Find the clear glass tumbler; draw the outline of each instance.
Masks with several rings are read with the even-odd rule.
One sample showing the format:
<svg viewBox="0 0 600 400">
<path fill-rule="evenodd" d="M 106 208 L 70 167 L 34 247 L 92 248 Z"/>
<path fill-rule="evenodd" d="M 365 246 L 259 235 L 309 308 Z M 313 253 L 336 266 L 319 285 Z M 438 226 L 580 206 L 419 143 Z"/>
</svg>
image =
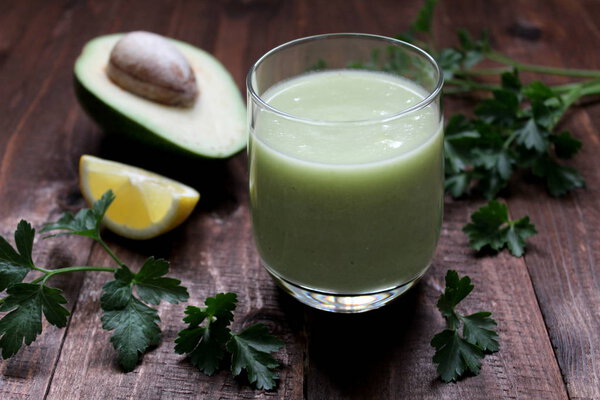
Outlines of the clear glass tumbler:
<svg viewBox="0 0 600 400">
<path fill-rule="evenodd" d="M 443 208 L 443 126 L 440 97 L 443 80 L 439 67 L 431 56 L 413 45 L 387 37 L 365 34 L 344 33 L 307 37 L 284 44 L 266 53 L 252 67 L 247 78 L 249 135 L 249 186 L 254 238 L 263 265 L 281 287 L 302 302 L 316 308 L 334 312 L 363 312 L 380 307 L 412 287 L 427 270 L 434 255 L 441 227 Z"/>
</svg>

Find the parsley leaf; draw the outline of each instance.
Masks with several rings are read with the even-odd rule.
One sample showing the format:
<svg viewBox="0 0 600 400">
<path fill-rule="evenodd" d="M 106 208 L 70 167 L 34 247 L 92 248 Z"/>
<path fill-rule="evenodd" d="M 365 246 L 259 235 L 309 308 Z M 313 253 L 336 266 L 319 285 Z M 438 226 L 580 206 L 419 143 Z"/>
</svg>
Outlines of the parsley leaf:
<svg viewBox="0 0 600 400">
<path fill-rule="evenodd" d="M 167 261 L 150 257 L 145 262 L 140 270 L 135 276 L 134 280 L 139 297 L 145 302 L 156 305 L 160 303 L 161 299 L 173 304 L 185 301 L 190 297 L 186 288 L 180 285 L 181 281 L 176 279 L 165 277 L 169 269 L 169 264 Z"/>
<path fill-rule="evenodd" d="M 234 376 L 238 376 L 242 370 L 246 370 L 249 382 L 255 384 L 257 388 L 269 390 L 274 388 L 278 377 L 274 370 L 279 366 L 270 353 L 278 351 L 283 344 L 280 340 L 269 334 L 268 330 L 263 324 L 255 324 L 248 327 L 239 333 L 232 333 L 229 327 L 233 320 L 233 315 L 237 302 L 237 296 L 233 293 L 220 293 L 213 297 L 207 298 L 205 302 L 206 307 L 202 308 L 191 306 L 186 307 L 184 322 L 189 324 L 187 328 L 180 331 L 176 340 L 175 351 L 179 354 L 187 354 L 192 364 L 205 374 L 212 375 L 218 370 L 221 362 L 227 352 L 231 353 L 231 371 Z"/>
<path fill-rule="evenodd" d="M 6 289 L 11 285 L 22 282 L 25 277 L 34 266 L 32 258 L 32 249 L 35 233 L 35 231 L 28 222 L 21 220 L 18 225 L 14 235 L 17 251 L 0 235 L 0 292 Z"/>
<path fill-rule="evenodd" d="M 160 319 L 156 310 L 144 303 L 158 305 L 162 299 L 174 304 L 186 300 L 189 296 L 187 290 L 181 286 L 179 280 L 163 277 L 168 271 L 168 262 L 150 257 L 146 261 L 138 273 L 134 274 L 127 266 L 123 266 L 115 272 L 115 279 L 106 283 L 103 287 L 103 292 L 101 298 L 101 305 L 103 312 L 101 319 L 103 328 L 110 331 L 114 330 L 111 341 L 118 354 L 119 362 L 125 371 L 132 371 L 138 363 L 140 354 L 145 352 L 149 346 L 158 344 L 161 330 L 158 325 Z M 133 290 L 135 286 L 139 298 L 134 295 Z"/>
<path fill-rule="evenodd" d="M 31 344 L 42 330 L 42 312 L 50 324 L 61 328 L 66 326 L 68 312 L 62 305 L 66 303 L 61 290 L 38 284 L 28 283 L 18 283 L 11 286 L 7 289 L 8 295 L 0 308 L 0 312 L 9 312 L 0 321 L 0 347 L 2 351 L 2 357 L 6 359 L 17 353 L 24 343 L 27 345 Z"/>
<path fill-rule="evenodd" d="M 68 213 L 64 213 L 58 221 L 46 224 L 40 232 L 48 232 L 58 230 L 67 231 L 48 236 L 49 237 L 72 234 L 87 237 L 94 239 L 99 240 L 100 234 L 101 223 L 105 213 L 110 205 L 116 197 L 110 189 L 97 201 L 93 205 L 90 209 L 86 208 L 82 209 L 75 215 Z"/>
<path fill-rule="evenodd" d="M 140 353 L 144 353 L 149 346 L 158 344 L 160 337 L 160 329 L 157 323 L 160 321 L 157 311 L 141 302 L 135 296 L 130 296 L 124 307 L 120 308 L 111 309 L 110 304 L 104 303 L 102 305 L 104 312 L 101 319 L 103 328 L 107 330 L 114 330 L 110 340 L 118 354 L 118 358 L 119 362 L 125 371 L 130 371 L 134 369 L 138 362 Z"/>
<path fill-rule="evenodd" d="M 461 377 L 468 371 L 475 375 L 479 374 L 481 366 L 481 359 L 485 358 L 481 348 L 473 344 L 462 338 L 456 330 L 452 329 L 447 329 L 435 335 L 430 344 L 437 350 L 433 358 L 434 363 L 438 364 L 438 373 L 444 382 L 449 382 L 454 381 Z"/>
<path fill-rule="evenodd" d="M 445 139 L 444 146 L 446 162 L 446 168 L 448 168 L 454 173 L 458 173 L 464 171 L 471 162 L 471 151 L 472 147 L 481 137 L 481 135 L 465 116 L 461 114 L 455 114 L 450 120 L 445 129 Z"/>
<path fill-rule="evenodd" d="M 103 286 L 103 289 L 101 297 L 101 305 L 104 310 L 112 310 L 125 308 L 133 295 L 133 289 L 132 284 L 135 274 L 125 266 L 117 270 L 114 275 L 116 279 L 111 281 L 106 282 Z"/>
<path fill-rule="evenodd" d="M 27 221 L 21 220 L 18 225 L 14 235 L 15 239 L 15 243 L 17 248 L 19 252 L 19 256 L 21 265 L 26 266 L 32 268 L 34 265 L 32 258 L 32 250 L 35 233 L 35 231 Z"/>
<path fill-rule="evenodd" d="M 489 39 L 486 33 L 480 39 L 476 40 L 465 30 L 458 30 L 458 36 L 460 47 L 456 48 L 451 47 L 443 49 L 437 52 L 430 48 L 429 51 L 434 57 L 442 70 L 445 80 L 450 81 L 455 77 L 464 75 L 464 71 L 472 68 L 485 58 L 486 53 L 490 51 Z"/>
<path fill-rule="evenodd" d="M 465 70 L 473 67 L 485 58 L 485 55 L 490 49 L 488 34 L 484 32 L 480 39 L 476 40 L 464 29 L 459 29 L 457 33 L 460 45 L 460 49 L 459 50 L 463 55 L 462 65 Z"/>
<path fill-rule="evenodd" d="M 498 336 L 494 329 L 498 325 L 491 317 L 491 312 L 479 312 L 466 316 L 460 316 L 460 320 L 464 323 L 463 333 L 467 341 L 476 345 L 486 351 L 494 352 L 499 350 Z"/>
<path fill-rule="evenodd" d="M 584 186 L 584 181 L 577 171 L 572 168 L 558 164 L 553 158 L 570 158 L 580 150 L 581 143 L 566 132 L 554 134 L 552 130 L 564 112 L 563 101 L 552 89 L 540 82 L 534 82 L 526 86 L 522 85 L 516 73 L 503 73 L 501 89 L 493 91 L 493 98 L 484 100 L 474 109 L 477 117 L 470 120 L 460 114 L 452 117 L 446 127 L 444 147 L 445 152 L 446 174 L 445 188 L 454 197 L 459 197 L 467 193 L 474 187 L 490 200 L 496 197 L 500 190 L 507 186 L 514 172 L 519 169 L 530 170 L 534 175 L 544 179 L 548 191 L 555 196 L 563 195 L 575 188 Z M 529 107 L 523 106 L 528 101 Z"/>
<path fill-rule="evenodd" d="M 88 237 L 100 243 L 102 247 L 119 265 L 119 269 L 96 266 L 78 266 L 50 269 L 34 266 L 32 255 L 35 231 L 25 220 L 18 224 L 15 234 L 15 247 L 11 246 L 6 239 L 0 236 L 0 291 L 6 290 L 7 296 L 0 299 L 0 312 L 6 313 L 0 320 L 0 350 L 4 358 L 12 357 L 25 344 L 30 345 L 42 331 L 42 313 L 50 324 L 60 327 L 66 326 L 69 311 L 62 305 L 67 303 L 60 290 L 45 286 L 49 278 L 60 274 L 87 271 L 113 272 L 115 279 L 104 284 L 101 300 L 103 314 L 101 319 L 103 328 L 113 332 L 111 341 L 118 354 L 119 362 L 126 371 L 133 370 L 141 354 L 151 345 L 157 344 L 160 338 L 159 316 L 157 310 L 149 305 L 158 305 L 162 299 L 174 304 L 187 300 L 189 296 L 186 288 L 182 286 L 180 281 L 165 276 L 170 268 L 167 261 L 149 257 L 137 273 L 132 272 L 110 249 L 100 236 L 101 221 L 115 196 L 109 190 L 89 209 L 80 210 L 75 216 L 67 212 L 56 222 L 47 224 L 42 231 L 64 230 L 57 235 L 70 234 Z M 29 283 L 21 283 L 32 268 L 42 274 Z"/>
<path fill-rule="evenodd" d="M 432 361 L 438 365 L 437 371 L 443 381 L 448 382 L 455 381 L 462 377 L 468 372 L 476 375 L 480 373 L 481 361 L 484 357 L 486 352 L 495 352 L 499 350 L 498 335 L 494 329 L 497 324 L 491 317 L 491 312 L 480 312 L 465 316 L 456 311 L 455 307 L 470 294 L 474 287 L 471 283 L 471 279 L 467 276 L 460 278 L 457 272 L 449 269 L 445 278 L 446 286 L 444 291 L 438 299 L 437 306 L 446 321 L 448 328 L 435 335 L 430 343 L 436 350 Z M 462 337 L 459 332 L 461 322 L 463 326 Z"/>
<path fill-rule="evenodd" d="M 547 100 L 556 96 L 553 90 L 549 87 L 543 83 L 539 81 L 535 81 L 523 88 L 523 94 L 532 101 L 536 102 L 543 102 Z"/>
<path fill-rule="evenodd" d="M 280 340 L 270 335 L 266 326 L 259 324 L 254 324 L 238 334 L 233 334 L 227 345 L 227 349 L 232 355 L 232 364 L 231 369 L 234 376 L 240 375 L 242 368 L 247 371 L 248 379 L 250 383 L 256 383 L 257 388 L 269 390 L 273 388 L 278 377 L 274 371 L 279 365 L 270 353 L 278 351 L 283 344 Z"/>
<path fill-rule="evenodd" d="M 546 185 L 550 193 L 554 196 L 560 196 L 564 195 L 574 188 L 585 187 L 585 181 L 576 169 L 562 165 L 547 157 L 543 157 L 535 161 L 532 168 L 533 174 L 537 176 L 545 179 Z"/>
<path fill-rule="evenodd" d="M 445 79 L 449 80 L 453 78 L 455 73 L 461 69 L 462 63 L 464 57 L 461 52 L 453 48 L 446 48 L 441 50 L 436 59 L 443 73 Z"/>
<path fill-rule="evenodd" d="M 445 180 L 444 187 L 446 191 L 450 193 L 454 198 L 459 197 L 464 194 L 468 192 L 471 178 L 471 174 L 467 172 L 461 172 L 452 176 L 451 176 Z"/>
<path fill-rule="evenodd" d="M 122 267 L 115 274 L 115 280 L 107 282 L 103 287 L 103 292 L 101 298 L 101 305 L 103 312 L 101 319 L 103 329 L 115 331 L 110 339 L 118 355 L 119 362 L 125 371 L 132 371 L 138 363 L 140 353 L 144 352 L 150 345 L 158 343 L 160 336 L 160 329 L 158 325 L 160 319 L 156 310 L 144 304 L 133 295 L 132 284 L 135 275 L 126 267 Z"/>
<path fill-rule="evenodd" d="M 576 139 L 567 131 L 564 131 L 559 134 L 551 135 L 550 140 L 554 146 L 555 154 L 560 158 L 570 158 L 578 152 L 581 148 L 582 142 Z"/>
<path fill-rule="evenodd" d="M 501 147 L 492 146 L 486 149 L 473 149 L 473 154 L 478 158 L 473 162 L 476 167 L 475 176 L 479 178 L 479 188 L 486 198 L 494 198 L 498 192 L 506 186 L 509 178 L 512 173 L 514 160 L 513 162 L 510 152 Z"/>
<path fill-rule="evenodd" d="M 505 88 L 493 91 L 493 98 L 484 100 L 475 108 L 475 112 L 480 119 L 489 124 L 495 124 L 502 126 L 509 127 L 513 125 L 516 120 L 519 109 L 520 100 L 517 94 L 512 90 Z"/>
<path fill-rule="evenodd" d="M 0 260 L 0 292 L 6 289 L 12 285 L 22 282 L 25 277 L 28 273 L 29 269 L 18 264 L 11 263 L 4 260 Z"/>
<path fill-rule="evenodd" d="M 419 11 L 417 16 L 415 20 L 411 25 L 411 30 L 417 32 L 429 33 L 431 30 L 432 22 L 436 5 L 438 0 L 425 0 L 425 1 L 422 7 Z"/>
<path fill-rule="evenodd" d="M 229 326 L 233 319 L 232 311 L 236 309 L 237 297 L 234 293 L 219 293 L 215 297 L 207 298 L 205 302 L 206 308 L 188 306 L 185 311 L 186 316 L 183 321 L 189 324 L 188 328 L 180 331 L 176 342 L 175 351 L 179 354 L 188 354 L 192 364 L 205 374 L 210 376 L 218 370 L 220 362 L 225 355 L 225 346 L 231 335 Z M 198 326 L 206 320 L 205 327 Z"/>
<path fill-rule="evenodd" d="M 516 143 L 523 146 L 528 149 L 532 149 L 540 153 L 546 152 L 548 145 L 548 139 L 549 133 L 542 128 L 540 128 L 534 118 L 531 118 L 526 121 L 524 125 L 515 130 L 516 139 Z"/>
<path fill-rule="evenodd" d="M 446 128 L 445 145 L 446 176 L 445 190 L 456 198 L 476 190 L 489 200 L 496 198 L 499 192 L 505 188 L 516 171 L 523 170 L 543 179 L 550 195 L 560 196 L 585 185 L 583 178 L 575 169 L 558 164 L 553 158 L 570 158 L 580 150 L 582 144 L 565 132 L 558 134 L 553 131 L 569 107 L 581 97 L 598 94 L 597 79 L 570 84 L 551 87 L 538 80 L 524 85 L 519 78 L 519 70 L 551 74 L 555 73 L 569 75 L 574 71 L 568 69 L 549 71 L 542 66 L 524 64 L 493 50 L 487 32 L 477 40 L 466 30 L 457 30 L 459 46 L 436 49 L 432 25 L 437 0 L 424 0 L 422 7 L 407 32 L 397 35 L 398 39 L 410 42 L 428 51 L 436 60 L 441 69 L 447 84 L 443 93 L 466 93 L 480 91 L 492 92 L 492 98 L 483 99 L 475 109 L 476 117 L 453 126 L 454 116 Z M 358 68 L 377 69 L 404 74 L 405 62 L 370 63 L 355 63 Z M 475 79 L 479 75 L 500 75 L 501 85 Z M 501 64 L 498 68 L 473 68 L 485 59 Z M 464 140 L 460 137 L 462 132 L 471 134 L 471 140 Z M 488 140 L 490 131 L 494 133 L 494 141 Z M 393 60 L 400 59 L 401 54 L 394 54 Z M 596 71 L 589 71 L 593 77 L 597 77 Z M 473 133 L 479 134 L 477 139 Z"/>
<path fill-rule="evenodd" d="M 471 283 L 471 279 L 467 276 L 460 279 L 456 271 L 449 270 L 445 278 L 446 284 L 446 289 L 440 296 L 437 303 L 437 307 L 448 322 L 449 326 L 453 329 L 458 323 L 458 317 L 454 312 L 454 308 L 465 298 L 470 294 L 474 287 Z"/>
<path fill-rule="evenodd" d="M 469 236 L 469 245 L 474 249 L 478 251 L 485 247 L 498 251 L 507 246 L 513 256 L 518 257 L 522 256 L 525 250 L 525 240 L 537 233 L 535 226 L 529 222 L 529 217 L 524 217 L 517 220 L 510 220 L 508 213 L 508 207 L 504 204 L 495 200 L 492 200 L 471 215 L 471 222 L 466 225 L 462 230 Z"/>
</svg>

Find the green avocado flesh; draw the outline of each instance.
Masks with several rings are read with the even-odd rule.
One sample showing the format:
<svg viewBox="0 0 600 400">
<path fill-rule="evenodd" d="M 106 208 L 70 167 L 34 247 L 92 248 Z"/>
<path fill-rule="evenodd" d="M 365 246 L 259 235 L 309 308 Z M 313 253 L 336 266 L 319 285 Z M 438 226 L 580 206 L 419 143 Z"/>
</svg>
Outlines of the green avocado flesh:
<svg viewBox="0 0 600 400">
<path fill-rule="evenodd" d="M 169 39 L 185 57 L 194 72 L 199 91 L 199 96 L 192 108 L 181 108 L 164 105 L 142 98 L 119 87 L 108 78 L 106 71 L 111 50 L 123 34 L 114 34 L 95 38 L 86 44 L 75 65 L 75 87 L 78 98 L 86 111 L 95 121 L 107 131 L 126 135 L 150 144 L 193 155 L 211 158 L 226 158 L 238 152 L 245 147 L 247 141 L 245 104 L 237 87 L 231 76 L 221 63 L 208 53 L 185 43 Z"/>
</svg>

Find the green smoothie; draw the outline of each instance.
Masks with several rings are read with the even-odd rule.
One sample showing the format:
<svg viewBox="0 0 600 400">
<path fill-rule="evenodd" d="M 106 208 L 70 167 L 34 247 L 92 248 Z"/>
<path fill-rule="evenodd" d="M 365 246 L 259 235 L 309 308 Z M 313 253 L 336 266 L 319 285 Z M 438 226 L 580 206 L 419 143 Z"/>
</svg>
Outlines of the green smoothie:
<svg viewBox="0 0 600 400">
<path fill-rule="evenodd" d="M 404 114 L 399 113 L 417 105 L 427 96 L 424 89 L 408 80 L 389 74 L 359 70 L 335 70 L 309 73 L 277 84 L 260 95 L 268 104 L 284 114 L 263 109 L 255 113 L 249 146 L 250 170 L 250 196 L 255 240 L 263 263 L 271 272 L 296 285 L 326 293 L 345 294 L 370 293 L 394 288 L 420 277 L 431 263 L 440 231 L 443 205 L 443 138 L 439 108 L 433 103 Z"/>
</svg>

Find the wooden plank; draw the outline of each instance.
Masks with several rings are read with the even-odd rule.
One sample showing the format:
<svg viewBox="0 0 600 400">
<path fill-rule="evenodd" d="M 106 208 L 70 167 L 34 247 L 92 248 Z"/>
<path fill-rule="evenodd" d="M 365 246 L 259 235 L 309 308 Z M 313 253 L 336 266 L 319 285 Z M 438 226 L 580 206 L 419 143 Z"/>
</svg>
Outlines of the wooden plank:
<svg viewBox="0 0 600 400">
<path fill-rule="evenodd" d="M 277 290 L 267 275 L 260 267 L 251 241 L 247 194 L 246 157 L 242 154 L 226 162 L 210 162 L 186 161 L 148 149 L 143 152 L 132 152 L 129 144 L 110 137 L 102 143 L 100 156 L 142 166 L 182 181 L 198 188 L 202 194 L 201 203 L 188 222 L 181 228 L 161 238 L 145 243 L 127 241 L 110 234 L 109 240 L 126 262 L 139 266 L 146 256 L 157 255 L 172 261 L 173 275 L 181 279 L 190 290 L 192 304 L 202 305 L 203 299 L 220 291 L 236 291 L 241 302 L 237 312 L 236 326 L 262 321 L 288 344 L 277 357 L 282 363 L 280 389 L 276 392 L 257 392 L 242 381 L 235 381 L 226 370 L 213 377 L 206 377 L 173 351 L 177 331 L 183 328 L 183 306 L 162 305 L 160 311 L 164 333 L 162 343 L 144 357 L 144 363 L 131 373 L 125 375 L 116 364 L 116 355 L 109 341 L 109 334 L 100 328 L 98 304 L 102 284 L 109 278 L 104 274 L 86 276 L 78 303 L 48 397 L 52 399 L 79 398 L 99 399 L 112 398 L 224 398 L 278 398 L 299 399 L 303 397 L 302 364 L 304 347 L 301 333 L 292 328 L 285 309 L 280 307 Z M 208 31 L 218 29 L 215 24 L 228 26 L 229 16 L 217 5 L 203 2 L 170 9 L 157 8 L 147 12 L 163 16 L 163 23 L 153 23 L 152 30 L 177 37 L 208 49 L 227 47 L 231 39 L 219 34 L 198 38 L 193 27 L 202 26 Z M 137 26 L 147 14 L 130 18 L 126 14 L 113 29 L 128 31 Z M 107 265 L 111 262 L 101 250 L 96 249 L 90 261 L 91 265 Z M 240 62 L 238 53 L 216 51 L 228 67 L 230 61 Z M 248 18 L 236 22 L 239 28 L 245 29 L 248 25 Z M 229 36 L 236 27 L 234 22 L 227 31 Z M 97 129 L 90 126 L 82 127 L 83 131 Z M 204 16 L 198 19 L 187 18 L 191 15 Z M 244 70 L 238 68 L 236 78 Z"/>
<path fill-rule="evenodd" d="M 11 7 L 0 16 L 0 36 L 2 40 L 2 54 L 0 66 L 1 85 L 0 100 L 3 104 L 0 120 L 0 166 L 0 229 L 3 236 L 10 239 L 19 219 L 27 219 L 38 229 L 49 215 L 56 215 L 58 208 L 75 209 L 81 206 L 80 198 L 69 194 L 78 192 L 73 170 L 59 161 L 84 144 L 85 140 L 65 140 L 76 121 L 73 111 L 74 103 L 71 92 L 62 89 L 71 85 L 71 69 L 61 70 L 70 53 L 69 38 L 58 29 L 69 16 L 71 9 L 63 2 L 31 2 L 9 2 Z M 12 358 L 0 363 L 0 397 L 12 399 L 41 399 L 47 391 L 66 331 L 45 324 L 43 332 L 35 343 Z M 73 264 L 85 264 L 90 252 L 90 245 L 84 241 L 64 238 L 42 241 L 38 235 L 34 249 L 34 260 L 39 266 L 56 267 Z M 71 300 L 66 307 L 73 309 L 81 283 L 77 278 L 69 279 L 56 278 L 51 284 L 64 290 L 67 298 Z M 45 42 L 39 38 L 51 38 Z"/>
<path fill-rule="evenodd" d="M 566 399 L 567 396 L 524 261 L 504 254 L 489 258 L 476 258 L 468 248 L 466 236 L 461 231 L 476 203 L 463 201 L 457 202 L 447 200 L 443 233 L 434 264 L 415 293 L 398 304 L 372 314 L 348 317 L 311 313 L 308 330 L 311 334 L 308 357 L 309 365 L 307 390 L 315 399 L 412 398 L 441 399 L 472 398 L 497 398 Z M 444 384 L 436 378 L 435 367 L 431 360 L 434 352 L 429 343 L 434 334 L 443 328 L 443 320 L 434 306 L 443 286 L 443 278 L 448 267 L 472 276 L 477 290 L 466 303 L 469 311 L 492 310 L 498 322 L 502 345 L 500 352 L 486 358 L 480 376 L 467 379 L 457 384 Z M 442 3 L 438 15 L 439 29 L 437 33 L 442 43 L 447 43 L 455 27 L 470 26 L 480 30 L 484 14 L 488 15 L 481 2 Z M 392 36 L 404 28 L 396 23 L 393 28 L 382 33 Z M 399 20 L 410 21 L 408 17 L 402 18 L 398 11 L 390 14 Z M 369 20 L 371 16 L 362 14 L 363 20 Z M 373 17 L 382 22 L 383 16 Z"/>
<path fill-rule="evenodd" d="M 447 201 L 443 232 L 434 265 L 414 292 L 396 304 L 379 311 L 359 316 L 334 316 L 312 313 L 308 329 L 310 333 L 308 391 L 317 399 L 353 399 L 376 398 L 399 399 L 405 398 L 433 399 L 482 398 L 505 399 L 519 398 L 530 399 L 567 399 L 566 394 L 524 262 L 504 254 L 495 257 L 476 258 L 468 248 L 466 238 L 461 230 L 474 203 Z M 489 310 L 498 322 L 501 345 L 499 352 L 485 358 L 480 376 L 467 378 L 457 384 L 445 384 L 436 378 L 435 367 L 431 360 L 434 351 L 429 342 L 434 334 L 442 330 L 445 324 L 435 306 L 437 298 L 443 289 L 445 271 L 450 268 L 472 277 L 476 289 L 465 302 L 465 312 Z"/>
<path fill-rule="evenodd" d="M 598 310 L 600 306 L 600 281 L 597 261 L 600 257 L 600 244 L 597 227 L 600 216 L 597 206 L 600 184 L 597 155 L 600 151 L 597 130 L 600 109 L 596 107 L 584 110 L 576 110 L 567 118 L 563 128 L 569 130 L 584 143 L 582 150 L 570 164 L 581 171 L 587 182 L 587 188 L 574 191 L 571 195 L 557 199 L 550 196 L 538 185 L 514 184 L 509 201 L 514 216 L 530 215 L 540 233 L 531 240 L 532 245 L 525 258 L 529 272 L 569 394 L 572 399 L 600 399 L 600 354 L 597 349 L 600 339 L 600 326 Z M 516 8 L 521 22 L 539 27 L 542 34 L 540 42 L 507 37 L 498 43 L 501 49 L 525 62 L 582 68 L 599 69 L 600 57 L 592 44 L 600 41 L 597 19 L 600 15 L 591 13 L 583 2 L 548 1 L 543 11 L 524 0 Z M 556 24 L 557 20 L 574 21 L 579 23 Z M 594 2 L 586 2 L 591 7 Z"/>
<path fill-rule="evenodd" d="M 302 336 L 293 327 L 295 314 L 288 315 L 285 308 L 280 307 L 277 291 L 264 271 L 258 267 L 256 255 L 251 243 L 248 209 L 237 202 L 230 204 L 225 203 L 210 212 L 201 208 L 183 227 L 153 243 L 142 246 L 133 245 L 127 241 L 111 237 L 111 242 L 130 265 L 140 265 L 144 258 L 152 254 L 169 258 L 172 262 L 172 275 L 181 279 L 191 292 L 191 304 L 200 305 L 205 297 L 221 291 L 233 290 L 238 293 L 240 304 L 236 313 L 235 329 L 249 323 L 262 322 L 286 342 L 286 347 L 276 356 L 282 363 L 280 389 L 275 392 L 261 392 L 231 378 L 227 370 L 212 377 L 203 375 L 180 356 L 172 352 L 177 331 L 182 328 L 183 306 L 162 305 L 159 310 L 164 331 L 162 343 L 154 350 L 145 355 L 143 362 L 133 373 L 123 374 L 116 364 L 114 351 L 108 340 L 109 334 L 100 328 L 98 308 L 101 285 L 108 278 L 98 275 L 86 277 L 75 315 L 58 364 L 48 399 L 83 398 L 89 399 L 122 398 L 143 398 L 147 399 L 168 398 L 203 399 L 274 398 L 301 399 L 303 395 L 302 378 Z M 236 180 L 244 181 L 244 157 L 237 157 L 221 167 L 236 169 Z M 95 251 L 91 261 L 95 265 L 107 265 L 111 260 L 101 252 Z M 236 197 L 242 188 L 237 184 Z M 239 201 L 248 201 L 242 196 Z"/>
<path fill-rule="evenodd" d="M 42 398 L 52 378 L 47 398 L 183 398 L 330 398 L 528 398 L 563 399 L 567 396 L 536 299 L 537 294 L 572 398 L 597 398 L 596 381 L 597 307 L 585 302 L 598 299 L 594 265 L 600 247 L 593 230 L 600 217 L 593 207 L 597 184 L 597 140 L 591 127 L 599 122 L 597 109 L 574 122 L 594 144 L 577 160 L 591 187 L 570 201 L 543 200 L 540 207 L 532 210 L 531 199 L 544 197 L 536 187 L 515 190 L 511 203 L 514 213 L 529 212 L 535 220 L 549 218 L 537 227 L 551 233 L 537 236 L 525 263 L 503 254 L 495 258 L 474 258 L 460 229 L 478 202 L 448 202 L 442 242 L 432 269 L 414 292 L 393 306 L 360 316 L 338 316 L 308 310 L 277 290 L 260 267 L 251 241 L 246 188 L 246 159 L 243 154 L 223 163 L 184 161 L 147 150 L 142 154 L 128 142 L 106 137 L 83 116 L 71 95 L 71 64 L 83 43 L 95 35 L 121 30 L 148 29 L 183 39 L 213 52 L 229 67 L 241 87 L 249 64 L 269 48 L 296 37 L 330 31 L 364 31 L 392 35 L 406 28 L 420 4 L 416 0 L 399 6 L 390 0 L 372 4 L 360 1 L 258 1 L 148 3 L 120 2 L 46 6 L 31 17 L 47 30 L 40 36 L 23 31 L 28 10 L 14 3 L 0 17 L 0 32 L 8 31 L 9 45 L 0 42 L 0 100 L 7 100 L 0 123 L 1 131 L 14 133 L 1 136 L 0 201 L 2 235 L 9 234 L 21 214 L 38 225 L 65 209 L 75 209 L 82 204 L 76 188 L 76 159 L 84 151 L 153 169 L 199 188 L 204 198 L 186 225 L 161 238 L 145 243 L 131 242 L 109 234 L 107 238 L 126 261 L 138 266 L 149 254 L 171 259 L 174 274 L 188 285 L 195 305 L 218 291 L 233 290 L 241 297 L 235 325 L 262 321 L 287 343 L 277 357 L 282 362 L 280 386 L 276 392 L 256 392 L 224 371 L 212 378 L 203 376 L 172 350 L 183 306 L 162 305 L 160 311 L 164 335 L 162 343 L 144 357 L 144 363 L 128 375 L 119 371 L 108 333 L 101 329 L 98 310 L 101 285 L 110 277 L 106 274 L 92 274 L 59 281 L 75 308 L 67 333 L 49 328 L 35 344 L 1 366 L 0 393 L 2 398 Z M 465 305 L 468 310 L 490 309 L 500 324 L 502 351 L 485 359 L 481 375 L 449 386 L 436 379 L 429 338 L 444 325 L 434 305 L 448 267 L 472 275 L 477 289 Z M 494 12 L 493 34 L 505 48 L 525 57 L 567 31 L 554 25 L 563 3 L 553 2 L 549 10 L 538 2 L 523 2 L 512 8 L 496 2 L 457 2 L 442 4 L 440 37 L 446 38 L 454 26 L 481 27 L 484 16 Z M 88 261 L 89 243 L 82 240 L 60 251 L 72 238 L 43 244 L 37 261 L 53 265 Z M 545 26 L 543 41 L 524 45 L 506 35 L 516 9 Z M 582 7 L 574 5 L 567 20 L 594 21 Z M 108 266 L 111 260 L 95 247 L 88 263 Z M 559 65 L 566 57 L 545 48 L 542 52 Z M 53 34 L 55 38 L 46 43 L 37 39 Z M 577 30 L 582 44 L 585 38 L 583 26 Z M 385 329 L 365 331 L 370 325 Z M 548 261 L 547 249 L 556 248 Z M 571 332 L 570 323 L 581 328 Z M 556 292 L 566 301 L 556 301 Z M 579 61 L 587 54 L 578 51 Z"/>
<path fill-rule="evenodd" d="M 7 30 L 7 35 L 1 34 L 4 53 L 1 66 L 2 88 L 0 99 L 6 106 L 2 108 L 0 146 L 2 153 L 0 173 L 0 201 L 2 235 L 10 237 L 20 217 L 29 220 L 38 228 L 47 220 L 56 218 L 60 212 L 67 210 L 75 211 L 83 206 L 77 183 L 77 160 L 80 154 L 98 147 L 99 131 L 81 130 L 82 114 L 72 92 L 72 65 L 86 38 L 80 34 L 86 30 L 105 31 L 112 22 L 114 9 L 111 5 L 97 5 L 83 18 L 73 18 L 73 14 L 82 9 L 76 5 L 63 2 L 13 2 L 10 12 L 1 16 L 0 27 Z M 16 356 L 0 364 L 0 397 L 14 399 L 42 399 L 46 393 L 67 331 L 45 325 L 43 333 L 33 345 L 23 350 Z M 69 265 L 85 265 L 90 255 L 91 243 L 83 239 L 64 238 L 43 242 L 38 238 L 33 259 L 40 265 L 54 267 Z M 67 278 L 58 278 L 50 283 L 64 290 L 69 310 L 76 311 L 76 301 L 82 284 L 81 276 L 75 275 Z M 103 18 L 95 18 L 100 13 Z"/>
</svg>

